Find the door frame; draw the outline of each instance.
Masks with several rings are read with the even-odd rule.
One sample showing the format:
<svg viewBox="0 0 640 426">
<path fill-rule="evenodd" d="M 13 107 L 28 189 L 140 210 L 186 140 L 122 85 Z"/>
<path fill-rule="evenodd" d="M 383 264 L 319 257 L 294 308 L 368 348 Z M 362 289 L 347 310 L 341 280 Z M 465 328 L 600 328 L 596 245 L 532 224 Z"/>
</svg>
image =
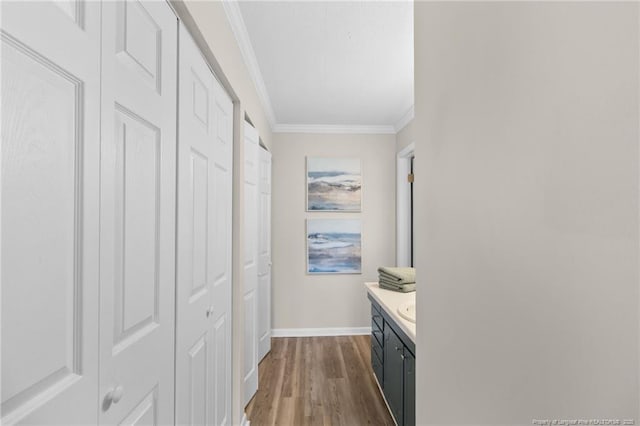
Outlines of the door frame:
<svg viewBox="0 0 640 426">
<path fill-rule="evenodd" d="M 408 174 L 411 172 L 411 159 L 414 155 L 415 149 L 415 143 L 413 142 L 398 152 L 396 160 L 397 164 L 397 184 L 396 199 L 396 266 L 409 266 L 411 263 L 411 186 L 407 179 Z"/>
</svg>

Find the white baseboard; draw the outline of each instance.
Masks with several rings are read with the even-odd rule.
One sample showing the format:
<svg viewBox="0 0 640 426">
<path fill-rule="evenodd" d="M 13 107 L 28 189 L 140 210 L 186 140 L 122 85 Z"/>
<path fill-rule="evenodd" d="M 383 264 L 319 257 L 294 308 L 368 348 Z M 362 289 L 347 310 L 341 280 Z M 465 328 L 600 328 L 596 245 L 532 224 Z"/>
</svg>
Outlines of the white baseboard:
<svg viewBox="0 0 640 426">
<path fill-rule="evenodd" d="M 246 412 L 242 414 L 244 415 L 243 416 L 241 422 L 241 426 L 250 426 L 250 422 L 247 417 Z"/>
<path fill-rule="evenodd" d="M 365 335 L 371 334 L 371 327 L 353 327 L 351 328 L 300 328 L 278 329 L 272 329 L 272 337 L 308 337 L 331 336 Z"/>
</svg>

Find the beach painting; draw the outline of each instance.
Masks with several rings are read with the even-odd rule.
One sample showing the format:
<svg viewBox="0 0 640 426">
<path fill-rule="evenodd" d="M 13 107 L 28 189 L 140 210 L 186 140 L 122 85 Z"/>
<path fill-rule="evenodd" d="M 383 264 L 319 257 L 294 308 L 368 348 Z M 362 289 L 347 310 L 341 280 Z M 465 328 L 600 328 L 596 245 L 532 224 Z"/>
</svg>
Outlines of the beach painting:
<svg viewBox="0 0 640 426">
<path fill-rule="evenodd" d="M 307 219 L 307 274 L 361 274 L 361 219 Z"/>
<path fill-rule="evenodd" d="M 357 212 L 361 211 L 361 188 L 362 184 L 361 167 L 361 162 L 359 158 L 335 158 L 307 157 L 307 211 L 340 211 Z"/>
</svg>

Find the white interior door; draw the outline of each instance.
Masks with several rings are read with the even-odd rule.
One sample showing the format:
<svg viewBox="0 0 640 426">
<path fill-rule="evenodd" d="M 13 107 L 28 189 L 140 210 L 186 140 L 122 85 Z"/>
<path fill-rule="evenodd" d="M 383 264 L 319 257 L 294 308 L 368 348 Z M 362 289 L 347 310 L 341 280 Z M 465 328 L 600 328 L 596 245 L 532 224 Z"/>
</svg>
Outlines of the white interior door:
<svg viewBox="0 0 640 426">
<path fill-rule="evenodd" d="M 259 303 L 258 314 L 258 359 L 261 360 L 271 349 L 271 244 L 271 154 L 265 149 L 259 149 L 259 175 L 258 230 L 259 234 L 258 247 L 258 299 Z"/>
<path fill-rule="evenodd" d="M 231 424 L 232 364 L 232 230 L 233 212 L 232 208 L 233 186 L 233 103 L 219 82 L 214 77 L 213 84 L 215 102 L 214 106 L 216 126 L 216 134 L 212 141 L 214 145 L 213 184 L 214 189 L 212 205 L 213 246 L 212 273 L 213 290 L 212 337 L 213 346 L 212 363 L 214 388 L 213 397 L 213 418 L 215 425 L 224 425 Z"/>
<path fill-rule="evenodd" d="M 257 130 L 245 121 L 244 126 L 244 251 L 243 267 L 244 283 L 243 307 L 244 311 L 244 393 L 244 404 L 248 403 L 257 390 L 258 384 L 258 337 L 257 330 L 258 286 L 258 184 L 259 140 Z"/>
<path fill-rule="evenodd" d="M 70 1 L 66 2 L 3 2 L 0 32 L 2 88 L 1 101 L 2 114 L 1 131 L 2 162 L 1 277 L 1 424 L 25 423 L 38 424 L 95 424 L 98 419 L 98 277 L 100 93 L 100 4 L 91 2 Z"/>
<path fill-rule="evenodd" d="M 127 0 L 102 2 L 102 102 L 100 298 L 100 382 L 101 424 L 169 424 L 174 422 L 175 235 L 177 19 L 166 2 Z"/>
<path fill-rule="evenodd" d="M 231 289 L 232 169 L 232 102 L 215 78 L 186 29 L 180 25 L 179 142 L 178 209 L 178 264 L 176 372 L 176 423 L 182 425 L 222 425 L 230 423 L 231 394 Z"/>
</svg>

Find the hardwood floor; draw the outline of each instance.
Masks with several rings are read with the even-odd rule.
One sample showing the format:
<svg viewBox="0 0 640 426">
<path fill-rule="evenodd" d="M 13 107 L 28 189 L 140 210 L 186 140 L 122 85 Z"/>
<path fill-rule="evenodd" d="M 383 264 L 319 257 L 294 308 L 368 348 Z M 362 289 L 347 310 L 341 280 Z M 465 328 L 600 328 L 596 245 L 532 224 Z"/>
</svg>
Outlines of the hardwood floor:
<svg viewBox="0 0 640 426">
<path fill-rule="evenodd" d="M 343 425 L 347 426 L 366 425 L 395 425 L 374 380 L 370 362 L 370 336 L 341 336 L 337 337 L 272 338 L 272 351 L 264 358 L 259 367 L 259 386 L 258 391 L 247 407 L 246 412 L 252 426 L 273 425 Z"/>
</svg>

